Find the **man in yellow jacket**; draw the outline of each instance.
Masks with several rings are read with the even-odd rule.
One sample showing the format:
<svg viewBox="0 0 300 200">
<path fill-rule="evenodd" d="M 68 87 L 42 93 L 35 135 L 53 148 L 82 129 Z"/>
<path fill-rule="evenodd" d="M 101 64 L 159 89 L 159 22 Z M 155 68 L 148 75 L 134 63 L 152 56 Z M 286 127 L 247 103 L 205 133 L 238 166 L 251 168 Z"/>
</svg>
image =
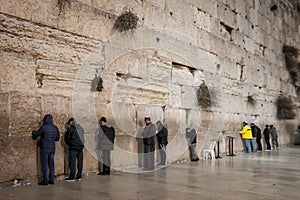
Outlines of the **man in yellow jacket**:
<svg viewBox="0 0 300 200">
<path fill-rule="evenodd" d="M 240 132 L 241 136 L 242 134 L 242 138 L 245 142 L 246 147 L 246 151 L 247 153 L 251 153 L 251 147 L 252 133 L 251 128 L 248 124 L 248 123 L 244 121 L 243 123 L 243 127 L 241 131 Z"/>
</svg>

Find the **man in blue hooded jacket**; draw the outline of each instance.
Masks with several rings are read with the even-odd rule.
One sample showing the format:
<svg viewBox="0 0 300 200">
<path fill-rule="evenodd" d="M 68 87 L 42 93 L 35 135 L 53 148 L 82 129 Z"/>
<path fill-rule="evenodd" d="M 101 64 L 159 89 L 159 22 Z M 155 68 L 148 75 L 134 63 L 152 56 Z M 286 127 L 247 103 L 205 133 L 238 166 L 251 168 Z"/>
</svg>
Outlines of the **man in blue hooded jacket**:
<svg viewBox="0 0 300 200">
<path fill-rule="evenodd" d="M 60 136 L 59 129 L 54 125 L 53 124 L 53 119 L 51 115 L 47 114 L 46 116 L 45 114 L 43 121 L 43 125 L 36 131 L 35 129 L 32 133 L 33 139 L 35 139 L 40 136 L 40 142 L 39 140 L 40 150 L 40 157 L 42 168 L 42 174 L 43 178 L 41 182 L 37 184 L 42 185 L 54 184 L 54 162 L 55 146 L 55 142 L 60 140 Z M 48 172 L 48 166 L 49 168 L 49 175 Z"/>
</svg>

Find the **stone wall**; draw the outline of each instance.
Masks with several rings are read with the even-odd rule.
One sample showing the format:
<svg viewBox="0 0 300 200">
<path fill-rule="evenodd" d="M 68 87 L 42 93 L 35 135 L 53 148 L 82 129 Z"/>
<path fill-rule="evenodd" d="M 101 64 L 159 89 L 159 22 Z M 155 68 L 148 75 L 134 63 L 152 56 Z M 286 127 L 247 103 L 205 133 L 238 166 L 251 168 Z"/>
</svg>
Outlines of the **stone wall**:
<svg viewBox="0 0 300 200">
<path fill-rule="evenodd" d="M 65 122 L 73 115 L 86 130 L 86 143 L 84 171 L 97 170 L 97 155 L 95 137 L 98 117 L 105 116 L 117 130 L 116 147 L 112 155 L 113 167 L 118 169 L 138 164 L 139 135 L 143 127 L 143 116 L 150 115 L 153 121 L 162 120 L 169 130 L 168 162 L 188 157 L 185 130 L 188 126 L 196 129 L 198 133 L 198 153 L 207 147 L 212 139 L 220 138 L 222 152 L 226 151 L 226 135 L 235 136 L 235 151 L 242 150 L 242 145 L 238 133 L 243 120 L 257 123 L 262 129 L 266 123 L 273 124 L 278 128 L 280 145 L 291 144 L 297 129 L 298 109 L 296 120 L 276 120 L 276 98 L 281 94 L 291 97 L 296 105 L 299 106 L 299 97 L 286 69 L 284 57 L 282 50 L 284 44 L 293 46 L 300 49 L 300 35 L 299 12 L 296 1 L 276 0 L 200 0 L 126 0 L 95 1 L 85 0 L 24 0 L 22 4 L 15 0 L 8 1 L 0 0 L 0 100 L 0 147 L 1 157 L 0 182 L 39 176 L 39 168 L 37 142 L 30 139 L 31 131 L 36 128 L 45 114 L 51 113 L 62 134 L 65 130 Z M 130 10 L 139 17 L 137 29 L 124 32 L 119 32 L 113 28 L 115 20 L 125 10 Z M 212 100 L 212 106 L 208 108 L 200 108 L 197 99 L 197 91 L 202 82 L 208 86 Z M 63 174 L 67 168 L 64 164 L 66 155 L 64 142 L 58 142 L 55 159 L 56 165 L 56 174 Z M 102 76 L 104 89 L 100 92 L 90 92 L 91 82 L 95 76 Z M 255 103 L 249 103 L 248 96 L 254 97 Z"/>
</svg>

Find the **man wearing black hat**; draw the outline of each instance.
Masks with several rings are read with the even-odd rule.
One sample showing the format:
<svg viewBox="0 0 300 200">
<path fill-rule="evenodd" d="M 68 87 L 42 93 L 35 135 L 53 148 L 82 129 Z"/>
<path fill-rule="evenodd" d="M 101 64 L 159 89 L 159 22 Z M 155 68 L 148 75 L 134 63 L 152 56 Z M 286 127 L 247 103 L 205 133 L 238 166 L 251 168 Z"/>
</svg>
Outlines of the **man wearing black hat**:
<svg viewBox="0 0 300 200">
<path fill-rule="evenodd" d="M 75 181 L 76 161 L 77 159 L 77 165 L 78 171 L 76 177 L 77 180 L 81 180 L 82 176 L 83 160 L 84 137 L 84 131 L 80 124 L 76 123 L 75 119 L 71 117 L 68 121 L 68 127 L 65 136 L 65 142 L 69 147 L 69 161 L 70 173 L 69 177 L 64 178 L 67 181 Z"/>
<path fill-rule="evenodd" d="M 143 169 L 148 171 L 153 170 L 154 170 L 154 158 L 155 142 L 154 137 L 156 132 L 156 128 L 154 124 L 152 124 L 151 119 L 149 116 L 146 116 L 144 121 L 146 125 L 142 133 L 144 148 L 144 167 Z"/>
<path fill-rule="evenodd" d="M 115 131 L 113 127 L 108 123 L 105 117 L 101 117 L 101 118 L 99 121 L 100 126 L 98 138 L 99 142 L 99 149 L 101 150 L 102 156 L 103 167 L 103 171 L 98 173 L 98 175 L 110 175 L 111 157 L 110 158 L 111 152 L 114 148 Z"/>
<path fill-rule="evenodd" d="M 168 143 L 168 132 L 167 128 L 165 128 L 161 121 L 157 121 L 156 123 L 158 131 L 156 135 L 158 140 L 159 145 L 160 159 L 160 163 L 158 165 L 162 166 L 166 165 L 166 147 Z"/>
</svg>

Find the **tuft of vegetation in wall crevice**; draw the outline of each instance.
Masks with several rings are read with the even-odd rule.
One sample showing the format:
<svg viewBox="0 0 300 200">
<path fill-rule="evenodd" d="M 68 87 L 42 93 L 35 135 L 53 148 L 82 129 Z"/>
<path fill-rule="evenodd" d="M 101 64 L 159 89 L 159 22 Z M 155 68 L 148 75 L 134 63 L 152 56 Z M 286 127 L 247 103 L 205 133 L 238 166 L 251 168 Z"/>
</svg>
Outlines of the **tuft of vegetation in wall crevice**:
<svg viewBox="0 0 300 200">
<path fill-rule="evenodd" d="M 283 48 L 283 53 L 285 56 L 285 60 L 286 66 L 293 84 L 295 87 L 300 86 L 300 64 L 298 61 L 299 50 L 296 48 L 292 46 L 288 45 L 284 45 Z"/>
<path fill-rule="evenodd" d="M 210 92 L 205 82 L 203 80 L 203 82 L 199 87 L 197 93 L 197 98 L 199 106 L 201 106 L 203 108 L 207 108 L 212 106 L 212 104 Z"/>
<path fill-rule="evenodd" d="M 276 101 L 277 111 L 277 118 L 280 119 L 284 120 L 285 119 L 295 119 L 296 115 L 294 108 L 293 101 L 289 98 L 281 95 L 281 96 L 278 97 Z"/>
<path fill-rule="evenodd" d="M 92 80 L 91 85 L 91 91 L 94 92 L 101 92 L 103 88 L 103 81 L 101 77 L 96 75 L 95 74 L 95 78 Z"/>
<path fill-rule="evenodd" d="M 66 6 L 70 6 L 72 1 L 73 0 L 57 0 L 57 5 L 59 9 L 59 16 L 60 14 L 65 12 Z"/>
<path fill-rule="evenodd" d="M 254 95 L 248 95 L 247 98 L 247 104 L 253 106 L 257 105 L 256 104 L 256 101 L 253 96 Z"/>
<path fill-rule="evenodd" d="M 137 28 L 137 24 L 139 19 L 138 16 L 130 11 L 125 11 L 119 16 L 117 18 L 114 24 L 114 29 L 115 29 L 121 32 Z"/>
</svg>

